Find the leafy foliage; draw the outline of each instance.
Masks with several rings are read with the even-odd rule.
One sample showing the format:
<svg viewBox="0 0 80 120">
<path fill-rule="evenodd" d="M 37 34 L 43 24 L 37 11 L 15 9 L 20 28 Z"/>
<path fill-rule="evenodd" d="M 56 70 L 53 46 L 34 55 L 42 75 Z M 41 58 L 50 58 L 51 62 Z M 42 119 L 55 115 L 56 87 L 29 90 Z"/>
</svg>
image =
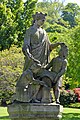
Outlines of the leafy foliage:
<svg viewBox="0 0 80 120">
<path fill-rule="evenodd" d="M 41 2 L 37 4 L 37 8 L 36 11 L 43 12 L 43 10 L 45 14 L 46 12 L 48 16 L 46 21 L 50 23 L 48 24 L 52 24 L 55 23 L 58 19 L 59 17 L 60 19 L 60 13 L 63 7 L 63 4 L 58 2 Z"/>
<path fill-rule="evenodd" d="M 55 24 L 49 26 L 46 30 L 47 32 L 51 32 L 51 33 L 55 32 L 60 33 L 66 32 L 67 28 L 66 28 L 63 26 L 59 25 L 55 23 Z"/>
<path fill-rule="evenodd" d="M 27 27 L 28 28 L 30 26 L 32 18 L 32 14 L 34 13 L 35 7 L 37 0 L 27 0 L 24 4 L 23 0 L 4 0 L 0 2 L 0 27 L 1 25 L 0 34 L 0 50 L 3 50 L 7 48 L 9 49 L 12 44 L 18 44 L 16 45 L 21 46 L 24 38 L 24 34 Z"/>
<path fill-rule="evenodd" d="M 66 73 L 69 78 L 70 82 L 70 85 L 71 83 L 72 87 L 76 87 L 74 86 L 79 87 L 80 83 L 80 73 L 79 75 L 80 69 L 80 26 L 78 26 L 76 27 L 75 28 L 71 30 L 71 35 L 70 33 L 72 40 L 71 45 L 69 47 L 69 59 L 68 57 L 69 64 L 68 68 L 67 73 Z"/>
<path fill-rule="evenodd" d="M 68 64 L 66 73 L 64 77 L 64 83 L 67 82 L 69 82 L 71 88 L 76 87 L 78 87 L 80 84 L 80 74 L 79 76 L 80 68 L 79 70 L 80 66 L 79 62 L 80 54 L 79 45 L 80 41 L 79 43 L 80 37 L 79 38 L 80 34 L 80 19 L 79 21 L 80 17 L 80 8 L 77 4 L 73 3 L 68 3 L 65 7 L 61 4 L 58 2 L 54 3 L 56 2 L 49 3 L 51 2 L 44 2 L 38 3 L 38 9 L 36 10 L 46 12 L 48 15 L 46 22 L 44 26 L 44 27 L 48 34 L 50 41 L 54 43 L 57 42 L 63 42 L 68 46 L 69 50 L 68 60 Z M 54 56 L 56 56 L 57 52 L 56 53 L 55 49 L 51 55 L 51 59 Z M 57 11 L 57 7 L 59 8 Z"/>
<path fill-rule="evenodd" d="M 22 52 L 21 48 L 17 48 L 17 46 L 12 46 L 8 51 L 7 49 L 1 52 L 0 53 L 0 99 L 3 98 L 4 98 L 8 99 L 10 96 L 11 95 L 14 93 L 16 81 L 18 80 L 21 74 L 23 69 L 24 57 L 23 53 Z"/>
<path fill-rule="evenodd" d="M 73 27 L 77 25 L 76 18 L 79 14 L 80 10 L 79 6 L 77 4 L 73 3 L 68 3 L 65 7 L 65 8 L 62 12 L 62 16 L 63 20 L 68 21 L 71 27 Z"/>
<path fill-rule="evenodd" d="M 69 107 L 74 108 L 80 108 L 80 103 L 71 103 L 69 106 Z"/>
<path fill-rule="evenodd" d="M 64 90 L 65 91 L 61 91 L 60 97 L 60 101 L 61 105 L 66 106 L 68 107 L 70 104 L 71 103 L 75 103 L 77 98 L 74 92 L 72 91 L 68 92 Z"/>
</svg>

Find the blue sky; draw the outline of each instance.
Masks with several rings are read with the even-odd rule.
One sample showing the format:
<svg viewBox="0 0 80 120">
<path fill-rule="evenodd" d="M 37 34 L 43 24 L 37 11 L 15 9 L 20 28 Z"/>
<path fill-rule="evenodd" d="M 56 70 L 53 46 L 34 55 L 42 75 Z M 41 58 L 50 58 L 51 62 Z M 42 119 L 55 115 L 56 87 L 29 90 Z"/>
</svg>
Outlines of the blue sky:
<svg viewBox="0 0 80 120">
<path fill-rule="evenodd" d="M 70 3 L 77 3 L 80 7 L 80 0 L 58 0 L 61 1 L 65 1 L 65 4 Z M 44 0 L 38 0 L 40 2 Z M 53 1 L 54 1 L 55 0 L 53 0 Z"/>
</svg>

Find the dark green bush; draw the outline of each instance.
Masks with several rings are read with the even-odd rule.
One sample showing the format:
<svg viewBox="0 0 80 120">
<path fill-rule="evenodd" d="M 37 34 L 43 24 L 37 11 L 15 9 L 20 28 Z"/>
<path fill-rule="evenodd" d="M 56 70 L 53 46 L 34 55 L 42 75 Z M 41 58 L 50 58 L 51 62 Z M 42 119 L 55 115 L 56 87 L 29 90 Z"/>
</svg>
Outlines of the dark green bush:
<svg viewBox="0 0 80 120">
<path fill-rule="evenodd" d="M 47 32 L 53 32 L 51 33 L 55 32 L 62 33 L 62 32 L 66 32 L 67 29 L 64 27 L 55 23 L 54 25 L 51 25 L 47 28 L 46 29 Z"/>
<path fill-rule="evenodd" d="M 64 90 L 62 91 L 61 92 L 60 97 L 60 101 L 61 105 L 65 106 L 69 106 L 71 102 L 72 103 L 75 103 L 77 98 L 74 92 L 71 90 L 69 92 L 65 90 Z"/>
</svg>

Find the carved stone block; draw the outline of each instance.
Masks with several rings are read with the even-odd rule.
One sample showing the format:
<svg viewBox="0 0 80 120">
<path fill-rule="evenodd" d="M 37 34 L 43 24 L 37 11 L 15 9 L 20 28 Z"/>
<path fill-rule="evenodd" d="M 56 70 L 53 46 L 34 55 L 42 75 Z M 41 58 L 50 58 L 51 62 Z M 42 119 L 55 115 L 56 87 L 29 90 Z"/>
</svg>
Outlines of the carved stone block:
<svg viewBox="0 0 80 120">
<path fill-rule="evenodd" d="M 8 105 L 8 112 L 11 119 L 12 120 L 60 120 L 62 117 L 63 106 L 62 106 L 58 104 L 52 103 L 48 104 L 40 103 L 14 103 L 10 105 Z"/>
</svg>

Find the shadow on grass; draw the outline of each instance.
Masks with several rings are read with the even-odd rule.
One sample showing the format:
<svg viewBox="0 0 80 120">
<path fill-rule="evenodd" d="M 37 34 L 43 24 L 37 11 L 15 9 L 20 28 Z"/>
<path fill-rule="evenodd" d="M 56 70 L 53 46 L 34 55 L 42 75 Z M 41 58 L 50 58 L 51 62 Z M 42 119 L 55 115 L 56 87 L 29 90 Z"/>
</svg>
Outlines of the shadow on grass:
<svg viewBox="0 0 80 120">
<path fill-rule="evenodd" d="M 80 120 L 80 113 L 64 113 L 62 116 L 62 120 Z"/>
<path fill-rule="evenodd" d="M 9 116 L 0 116 L 0 120 L 10 120 Z"/>
</svg>

